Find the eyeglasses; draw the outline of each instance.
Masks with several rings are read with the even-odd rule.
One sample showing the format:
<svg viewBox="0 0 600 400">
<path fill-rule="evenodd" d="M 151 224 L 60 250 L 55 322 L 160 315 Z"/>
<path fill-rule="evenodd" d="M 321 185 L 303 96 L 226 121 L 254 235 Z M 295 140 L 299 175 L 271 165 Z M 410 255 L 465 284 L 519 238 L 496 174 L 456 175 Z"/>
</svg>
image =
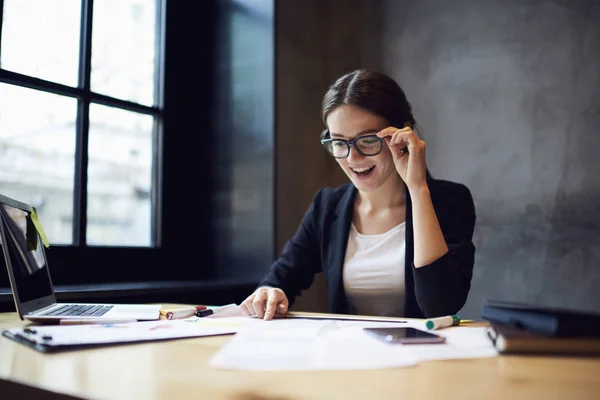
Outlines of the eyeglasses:
<svg viewBox="0 0 600 400">
<path fill-rule="evenodd" d="M 348 157 L 350 153 L 350 147 L 353 146 L 362 156 L 375 156 L 381 152 L 383 139 L 375 135 L 364 135 L 351 140 L 337 139 L 326 138 L 321 140 L 321 142 L 329 153 L 334 157 L 340 159 Z"/>
</svg>

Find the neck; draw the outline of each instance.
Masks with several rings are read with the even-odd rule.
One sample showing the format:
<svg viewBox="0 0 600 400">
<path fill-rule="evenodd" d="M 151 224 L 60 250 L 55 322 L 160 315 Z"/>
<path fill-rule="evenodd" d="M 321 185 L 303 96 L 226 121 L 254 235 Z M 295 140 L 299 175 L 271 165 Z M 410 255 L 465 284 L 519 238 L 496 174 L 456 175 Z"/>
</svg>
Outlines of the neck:
<svg viewBox="0 0 600 400">
<path fill-rule="evenodd" d="M 385 181 L 383 185 L 373 192 L 358 191 L 358 197 L 360 204 L 371 210 L 376 211 L 395 207 L 404 206 L 406 203 L 406 186 L 398 174 L 395 174 Z"/>
</svg>

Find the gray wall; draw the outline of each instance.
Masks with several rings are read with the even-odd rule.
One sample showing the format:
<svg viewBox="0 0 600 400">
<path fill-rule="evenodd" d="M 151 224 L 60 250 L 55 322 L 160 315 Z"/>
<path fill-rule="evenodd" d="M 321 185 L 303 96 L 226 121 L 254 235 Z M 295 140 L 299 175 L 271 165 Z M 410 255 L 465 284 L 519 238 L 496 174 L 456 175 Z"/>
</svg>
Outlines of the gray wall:
<svg viewBox="0 0 600 400">
<path fill-rule="evenodd" d="M 428 162 L 434 176 L 464 182 L 473 191 L 478 215 L 475 239 L 476 263 L 471 294 L 463 314 L 478 317 L 484 301 L 489 298 L 522 301 L 554 306 L 600 311 L 600 193 L 600 156 L 600 4 L 596 1 L 440 1 L 387 1 L 383 3 L 383 69 L 401 82 L 414 105 L 417 120 L 421 123 L 428 146 Z M 402 24 L 395 18 L 402 15 Z"/>
<path fill-rule="evenodd" d="M 348 70 L 360 67 L 375 67 L 395 77 L 407 92 L 428 145 L 428 163 L 434 176 L 464 183 L 472 190 L 478 215 L 475 237 L 476 261 L 471 293 L 462 315 L 477 318 L 486 299 L 505 299 L 600 312 L 600 247 L 600 159 L 597 155 L 600 145 L 600 5 L 597 1 L 423 0 L 336 1 L 290 0 L 277 2 L 277 166 L 277 243 L 279 247 L 292 235 L 317 186 L 346 182 L 315 143 L 321 126 L 318 117 L 320 99 L 331 80 Z M 323 309 L 323 300 L 298 305 L 307 309 Z"/>
</svg>

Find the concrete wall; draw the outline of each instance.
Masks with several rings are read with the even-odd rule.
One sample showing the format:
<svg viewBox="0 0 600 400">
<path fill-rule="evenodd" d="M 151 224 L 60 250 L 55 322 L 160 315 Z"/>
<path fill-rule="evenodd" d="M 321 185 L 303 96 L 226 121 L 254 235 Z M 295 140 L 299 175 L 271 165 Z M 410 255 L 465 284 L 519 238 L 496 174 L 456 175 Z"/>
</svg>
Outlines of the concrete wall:
<svg viewBox="0 0 600 400">
<path fill-rule="evenodd" d="M 478 217 L 475 239 L 477 250 L 472 290 L 463 314 L 478 317 L 484 300 L 491 298 L 531 302 L 538 304 L 600 311 L 600 293 L 596 289 L 600 284 L 600 181 L 596 173 L 600 168 L 600 18 L 600 4 L 596 1 L 387 1 L 381 3 L 384 18 L 382 37 L 383 69 L 399 80 L 415 107 L 416 118 L 421 123 L 428 146 L 428 162 L 433 175 L 466 183 L 473 191 Z M 400 24 L 395 16 L 403 16 Z"/>
</svg>

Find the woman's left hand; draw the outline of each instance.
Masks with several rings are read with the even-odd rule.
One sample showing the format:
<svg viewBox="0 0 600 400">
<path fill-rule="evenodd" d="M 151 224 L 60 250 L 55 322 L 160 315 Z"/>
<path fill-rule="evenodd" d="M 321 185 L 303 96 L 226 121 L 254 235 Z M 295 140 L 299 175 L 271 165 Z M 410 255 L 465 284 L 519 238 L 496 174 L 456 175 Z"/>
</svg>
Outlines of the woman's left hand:
<svg viewBox="0 0 600 400">
<path fill-rule="evenodd" d="M 410 126 L 408 125 L 401 129 L 392 126 L 388 127 L 377 133 L 380 138 L 384 138 L 390 149 L 396 169 L 410 191 L 416 190 L 426 184 L 426 155 L 425 157 L 426 143 L 419 139 Z"/>
</svg>

